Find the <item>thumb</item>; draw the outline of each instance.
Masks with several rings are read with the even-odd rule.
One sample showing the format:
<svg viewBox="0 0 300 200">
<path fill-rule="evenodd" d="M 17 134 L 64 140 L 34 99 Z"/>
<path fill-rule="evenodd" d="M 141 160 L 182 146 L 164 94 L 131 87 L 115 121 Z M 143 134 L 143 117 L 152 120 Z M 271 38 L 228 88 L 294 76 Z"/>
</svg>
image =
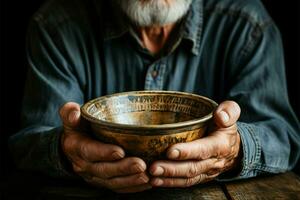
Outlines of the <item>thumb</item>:
<svg viewBox="0 0 300 200">
<path fill-rule="evenodd" d="M 72 102 L 69 102 L 65 104 L 60 108 L 59 114 L 64 126 L 69 127 L 76 127 L 79 125 L 80 119 L 80 105 L 76 103 Z"/>
<path fill-rule="evenodd" d="M 216 124 L 219 128 L 226 128 L 231 126 L 235 124 L 239 118 L 240 116 L 241 110 L 239 106 L 236 102 L 232 101 L 223 101 L 218 107 L 214 113 L 214 120 Z"/>
</svg>

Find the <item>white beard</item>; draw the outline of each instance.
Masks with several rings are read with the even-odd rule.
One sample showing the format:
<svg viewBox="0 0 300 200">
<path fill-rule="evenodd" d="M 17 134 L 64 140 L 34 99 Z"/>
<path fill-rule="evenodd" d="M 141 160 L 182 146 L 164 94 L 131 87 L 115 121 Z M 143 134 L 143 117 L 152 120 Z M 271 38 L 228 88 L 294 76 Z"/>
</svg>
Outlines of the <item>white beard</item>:
<svg viewBox="0 0 300 200">
<path fill-rule="evenodd" d="M 157 25 L 161 26 L 177 22 L 183 17 L 185 16 L 193 0 L 168 0 L 171 2 L 169 3 L 164 0 L 116 0 L 122 9 L 132 22 L 141 27 L 146 27 L 150 26 Z"/>
</svg>

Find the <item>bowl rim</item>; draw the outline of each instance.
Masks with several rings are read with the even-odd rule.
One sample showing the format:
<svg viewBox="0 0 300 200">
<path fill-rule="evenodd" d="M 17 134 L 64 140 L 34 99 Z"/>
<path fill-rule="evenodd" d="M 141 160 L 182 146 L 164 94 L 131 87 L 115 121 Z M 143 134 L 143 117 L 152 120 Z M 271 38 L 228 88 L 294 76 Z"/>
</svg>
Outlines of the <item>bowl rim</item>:
<svg viewBox="0 0 300 200">
<path fill-rule="evenodd" d="M 81 116 L 85 119 L 98 125 L 116 128 L 121 129 L 129 129 L 133 130 L 140 129 L 150 129 L 152 130 L 165 129 L 182 128 L 188 126 L 196 125 L 204 122 L 209 120 L 213 117 L 213 113 L 217 107 L 218 105 L 215 101 L 207 97 L 200 95 L 192 93 L 176 91 L 154 90 L 141 90 L 139 91 L 120 92 L 108 95 L 101 96 L 94 99 L 92 99 L 82 105 L 80 109 L 81 111 Z M 152 94 L 150 93 L 157 94 L 168 94 L 188 96 L 196 98 L 200 98 L 211 104 L 214 109 L 208 114 L 200 118 L 196 118 L 191 120 L 169 124 L 149 125 L 142 125 L 124 124 L 112 122 L 105 121 L 100 119 L 98 119 L 92 116 L 87 112 L 87 108 L 92 104 L 102 99 L 121 95 L 124 96 L 134 94 L 134 95 L 141 94 Z"/>
</svg>

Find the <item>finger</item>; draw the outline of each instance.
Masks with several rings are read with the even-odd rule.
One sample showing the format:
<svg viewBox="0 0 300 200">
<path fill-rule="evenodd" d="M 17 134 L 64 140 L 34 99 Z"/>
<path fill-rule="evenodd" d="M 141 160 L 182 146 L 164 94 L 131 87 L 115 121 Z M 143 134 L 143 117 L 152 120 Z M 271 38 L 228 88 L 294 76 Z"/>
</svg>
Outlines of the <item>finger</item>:
<svg viewBox="0 0 300 200">
<path fill-rule="evenodd" d="M 124 150 L 120 147 L 116 145 L 108 144 L 97 141 L 83 135 L 77 149 L 79 154 L 81 158 L 88 162 L 109 161 L 120 160 L 118 159 L 124 158 L 125 154 Z"/>
<path fill-rule="evenodd" d="M 214 113 L 214 120 L 218 127 L 222 128 L 226 128 L 231 126 L 235 124 L 240 116 L 241 110 L 239 106 L 236 102 L 232 101 L 223 101 L 218 107 Z"/>
<path fill-rule="evenodd" d="M 190 142 L 184 143 L 180 143 L 172 145 L 167 151 L 167 156 L 169 159 L 176 160 L 190 160 L 194 159 L 199 160 L 204 160 L 213 157 L 217 157 L 219 152 L 218 151 L 218 146 L 219 142 L 215 136 L 206 136 L 206 137 Z"/>
<path fill-rule="evenodd" d="M 147 190 L 152 189 L 152 185 L 148 183 L 145 184 L 132 187 L 124 188 L 115 190 L 115 192 L 120 193 L 132 193 L 141 192 Z"/>
<path fill-rule="evenodd" d="M 61 107 L 59 112 L 60 116 L 61 119 L 65 127 L 74 127 L 78 126 L 78 125 L 80 121 L 80 105 L 76 103 L 72 102 L 68 102 Z"/>
<path fill-rule="evenodd" d="M 88 165 L 84 173 L 88 173 L 92 176 L 104 179 L 112 178 L 114 177 L 130 175 L 135 174 L 139 174 L 146 171 L 146 165 L 144 161 L 139 158 L 131 157 L 116 161 L 118 162 L 111 162 L 93 163 Z"/>
<path fill-rule="evenodd" d="M 181 162 L 175 161 L 157 161 L 155 162 L 151 165 L 149 170 L 151 175 L 155 176 L 166 177 L 177 177 L 190 178 L 195 177 L 201 174 L 206 174 L 213 169 L 224 167 L 222 166 L 218 159 L 214 158 L 213 159 L 209 159 L 201 161 L 185 161 Z"/>
<path fill-rule="evenodd" d="M 150 182 L 152 186 L 157 187 L 189 187 L 200 183 L 204 183 L 212 180 L 220 174 L 209 175 L 203 174 L 201 174 L 197 176 L 192 178 L 153 178 Z"/>
<path fill-rule="evenodd" d="M 130 176 L 117 177 L 110 179 L 103 179 L 96 177 L 91 177 L 90 179 L 86 179 L 87 182 L 94 185 L 99 186 L 103 186 L 110 189 L 114 190 L 118 190 L 136 186 L 143 185 L 149 182 L 150 179 L 149 178 L 146 174 L 147 173 L 139 173 L 141 174 L 128 175 Z"/>
</svg>

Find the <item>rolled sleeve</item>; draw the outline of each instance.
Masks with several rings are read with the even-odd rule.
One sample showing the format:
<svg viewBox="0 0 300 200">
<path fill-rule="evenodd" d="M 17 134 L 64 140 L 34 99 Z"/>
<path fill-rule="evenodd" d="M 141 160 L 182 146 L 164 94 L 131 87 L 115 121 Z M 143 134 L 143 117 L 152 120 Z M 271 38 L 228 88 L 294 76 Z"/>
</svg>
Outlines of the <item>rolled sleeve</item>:
<svg viewBox="0 0 300 200">
<path fill-rule="evenodd" d="M 237 122 L 238 130 L 241 139 L 243 156 L 240 164 L 241 166 L 239 173 L 234 176 L 227 176 L 222 174 L 216 179 L 219 181 L 229 181 L 248 178 L 255 177 L 262 174 L 271 173 L 280 173 L 285 171 L 290 170 L 291 166 L 287 165 L 278 164 L 278 160 L 282 163 L 286 163 L 289 161 L 289 157 L 282 152 L 274 149 L 273 154 L 277 159 L 270 159 L 266 157 L 267 152 L 266 147 L 269 145 L 267 141 L 263 140 L 264 136 L 264 131 L 269 132 L 262 127 L 252 124 L 245 123 L 241 122 Z M 278 143 L 277 146 L 281 146 L 283 145 Z"/>
<path fill-rule="evenodd" d="M 255 134 L 259 131 L 254 129 L 256 128 L 255 127 L 245 123 L 239 122 L 238 123 L 238 131 L 240 135 L 242 144 L 243 157 L 242 162 L 242 169 L 240 175 L 239 173 L 239 178 L 246 178 L 255 176 L 255 174 L 253 170 L 254 167 L 255 169 L 255 165 L 258 164 L 261 156 L 261 145 L 258 138 Z"/>
<path fill-rule="evenodd" d="M 41 18 L 34 18 L 30 24 L 27 39 L 27 59 L 29 67 L 27 74 L 27 81 L 25 87 L 22 107 L 21 120 L 22 120 L 21 131 L 11 137 L 9 141 L 10 149 L 16 164 L 17 168 L 24 170 L 38 171 L 53 177 L 73 177 L 72 171 L 70 165 L 61 150 L 60 141 L 62 130 L 62 123 L 58 113 L 61 106 L 68 102 L 75 102 L 82 105 L 83 99 L 83 93 L 74 72 L 74 67 L 67 62 L 67 53 L 60 48 L 63 45 L 56 41 L 64 41 L 57 32 L 52 32 L 50 28 L 46 26 Z"/>
<path fill-rule="evenodd" d="M 218 180 L 225 181 L 254 177 L 262 174 L 273 173 L 281 173 L 293 169 L 298 161 L 300 156 L 299 123 L 289 103 L 288 99 L 284 67 L 284 61 L 280 34 L 276 26 L 272 22 L 268 22 L 259 30 L 255 30 L 248 39 L 241 51 L 246 53 L 237 61 L 236 65 L 232 64 L 236 71 L 232 73 L 232 80 L 235 80 L 226 98 L 235 101 L 240 105 L 242 111 L 238 124 L 238 129 L 241 139 L 243 156 L 241 163 L 241 169 L 240 173 L 229 177 L 225 174 L 220 176 Z M 236 51 L 235 58 L 238 57 L 238 51 Z"/>
<path fill-rule="evenodd" d="M 242 157 L 240 165 L 241 165 L 239 173 L 235 176 L 231 177 L 225 176 L 222 174 L 216 179 L 219 181 L 230 181 L 239 179 L 243 179 L 256 176 L 256 172 L 255 168 L 258 164 L 259 166 L 259 162 L 261 155 L 261 144 L 260 144 L 258 136 L 256 135 L 258 132 L 254 126 L 246 123 L 241 122 L 237 122 L 238 130 L 241 139 Z"/>
<path fill-rule="evenodd" d="M 53 129 L 56 134 L 52 134 L 52 136 L 50 146 L 50 153 L 49 151 L 50 158 L 50 162 L 49 160 L 50 166 L 53 166 L 53 176 L 62 177 L 67 177 L 72 178 L 70 177 L 75 177 L 75 175 L 71 169 L 69 161 L 67 159 L 62 152 L 61 145 L 60 146 L 61 137 L 63 129 L 62 127 L 58 127 L 58 128 Z"/>
<path fill-rule="evenodd" d="M 68 162 L 61 152 L 60 139 L 62 131 L 62 127 L 53 128 L 47 127 L 41 127 L 35 128 L 31 127 L 23 130 L 17 134 L 10 138 L 9 143 L 10 148 L 14 158 L 14 160 L 19 169 L 36 171 L 48 175 L 52 177 L 60 177 L 71 178 L 76 176 L 70 169 Z"/>
</svg>

